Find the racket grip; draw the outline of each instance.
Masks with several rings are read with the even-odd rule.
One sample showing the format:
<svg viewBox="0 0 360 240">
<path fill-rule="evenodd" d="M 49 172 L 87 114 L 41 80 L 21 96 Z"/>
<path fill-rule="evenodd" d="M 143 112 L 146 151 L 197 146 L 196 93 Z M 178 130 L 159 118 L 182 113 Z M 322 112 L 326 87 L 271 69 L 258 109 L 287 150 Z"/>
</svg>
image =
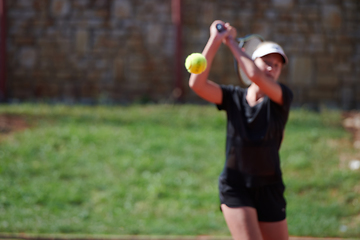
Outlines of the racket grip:
<svg viewBox="0 0 360 240">
<path fill-rule="evenodd" d="M 226 29 L 223 25 L 219 23 L 219 24 L 216 25 L 216 27 L 219 33 L 220 32 L 221 33 L 222 32 L 226 30 Z"/>
</svg>

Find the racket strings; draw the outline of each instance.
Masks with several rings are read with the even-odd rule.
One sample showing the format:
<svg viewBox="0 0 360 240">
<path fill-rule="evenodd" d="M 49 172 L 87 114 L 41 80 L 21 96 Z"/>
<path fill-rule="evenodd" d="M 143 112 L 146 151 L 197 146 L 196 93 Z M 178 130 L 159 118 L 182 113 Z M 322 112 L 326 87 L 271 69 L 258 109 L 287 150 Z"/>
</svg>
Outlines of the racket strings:
<svg viewBox="0 0 360 240">
<path fill-rule="evenodd" d="M 238 43 L 239 48 L 244 49 L 245 53 L 251 58 L 253 53 L 259 44 L 264 41 L 263 37 L 257 34 L 251 34 L 241 38 L 236 39 L 238 40 L 239 44 Z M 251 81 L 246 75 L 240 67 L 235 58 L 235 69 L 239 78 L 240 82 L 240 86 L 246 88 L 252 83 Z"/>
</svg>

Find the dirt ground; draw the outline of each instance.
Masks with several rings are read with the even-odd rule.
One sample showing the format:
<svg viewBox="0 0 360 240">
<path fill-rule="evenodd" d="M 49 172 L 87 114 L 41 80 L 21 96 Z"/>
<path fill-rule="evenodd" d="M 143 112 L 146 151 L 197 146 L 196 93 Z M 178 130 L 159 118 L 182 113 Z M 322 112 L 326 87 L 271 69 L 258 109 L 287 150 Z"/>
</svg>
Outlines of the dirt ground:
<svg viewBox="0 0 360 240">
<path fill-rule="evenodd" d="M 355 148 L 360 149 L 360 112 L 356 112 L 354 111 L 352 112 L 343 112 L 342 117 L 343 117 L 343 121 L 342 121 L 344 128 L 348 131 L 352 133 L 353 139 L 353 144 Z"/>
<path fill-rule="evenodd" d="M 1 114 L 0 117 L 0 136 L 7 135 L 8 135 L 14 132 L 23 130 L 29 127 L 29 125 L 25 120 L 23 117 L 15 115 L 7 114 Z"/>
</svg>

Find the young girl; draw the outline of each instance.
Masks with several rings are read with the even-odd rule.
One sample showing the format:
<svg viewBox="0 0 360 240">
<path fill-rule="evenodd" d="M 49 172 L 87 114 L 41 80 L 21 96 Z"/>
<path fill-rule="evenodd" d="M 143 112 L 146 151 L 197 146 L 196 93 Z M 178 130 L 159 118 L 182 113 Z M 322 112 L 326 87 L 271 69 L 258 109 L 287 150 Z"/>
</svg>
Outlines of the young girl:
<svg viewBox="0 0 360 240">
<path fill-rule="evenodd" d="M 225 220 L 234 239 L 269 240 L 283 240 L 288 239 L 288 231 L 285 212 L 286 204 L 283 194 L 285 189 L 280 168 L 279 151 L 283 136 L 283 132 L 287 121 L 291 102 L 293 96 L 291 90 L 284 85 L 277 82 L 283 66 L 288 60 L 282 49 L 278 44 L 271 42 L 265 42 L 260 44 L 251 58 L 241 50 L 235 40 L 236 30 L 227 23 L 217 20 L 210 26 L 210 37 L 202 53 L 207 58 L 208 68 L 201 74 L 191 74 L 188 85 L 202 98 L 217 105 L 219 110 L 226 110 L 227 116 L 226 162 L 222 173 L 219 178 L 219 187 L 221 207 Z M 217 51 L 222 42 L 227 45 L 246 74 L 252 82 L 248 89 L 232 86 L 219 85 L 207 79 L 210 71 L 212 62 Z M 226 30 L 220 33 L 215 29 L 218 23 L 225 25 Z"/>
</svg>

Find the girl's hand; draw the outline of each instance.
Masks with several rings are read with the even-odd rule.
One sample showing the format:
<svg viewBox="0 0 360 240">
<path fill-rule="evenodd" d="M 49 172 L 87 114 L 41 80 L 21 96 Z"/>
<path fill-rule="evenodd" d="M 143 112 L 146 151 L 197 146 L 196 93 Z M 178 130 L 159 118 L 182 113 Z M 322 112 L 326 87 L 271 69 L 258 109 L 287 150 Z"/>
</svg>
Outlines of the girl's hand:
<svg viewBox="0 0 360 240">
<path fill-rule="evenodd" d="M 230 26 L 231 25 L 220 20 L 216 20 L 211 24 L 210 29 L 210 38 L 214 38 L 212 39 L 216 42 L 220 42 L 223 41 L 224 43 L 224 39 L 228 37 L 230 33 L 231 34 L 234 34 L 231 26 Z M 224 26 L 226 30 L 220 33 L 216 27 L 217 24 L 220 24 Z M 235 37 L 236 35 L 236 29 L 235 31 Z M 229 30 L 228 28 L 229 27 Z"/>
<path fill-rule="evenodd" d="M 223 39 L 223 43 L 227 45 L 230 45 L 228 44 L 232 41 L 236 41 L 235 40 L 237 33 L 235 28 L 233 27 L 228 23 L 226 23 L 225 26 L 227 32 L 228 32 L 227 36 Z"/>
</svg>

